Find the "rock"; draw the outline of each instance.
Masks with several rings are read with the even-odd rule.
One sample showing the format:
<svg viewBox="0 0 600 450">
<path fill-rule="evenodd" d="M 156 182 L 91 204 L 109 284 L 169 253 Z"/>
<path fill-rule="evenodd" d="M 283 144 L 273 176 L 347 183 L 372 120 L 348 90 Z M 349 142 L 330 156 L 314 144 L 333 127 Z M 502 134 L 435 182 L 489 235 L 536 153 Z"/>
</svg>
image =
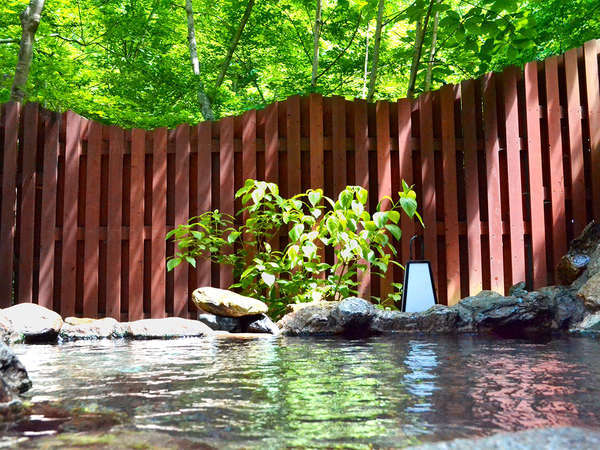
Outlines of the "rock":
<svg viewBox="0 0 600 450">
<path fill-rule="evenodd" d="M 213 331 L 206 325 L 200 321 L 173 317 L 159 319 L 145 319 L 127 323 L 126 337 L 137 339 L 166 339 L 184 337 L 199 337 L 212 335 Z"/>
<path fill-rule="evenodd" d="M 88 339 L 88 340 L 103 339 L 115 337 L 119 337 L 124 333 L 119 333 L 119 323 L 113 318 L 103 318 L 105 319 L 92 320 L 89 322 L 83 321 L 78 324 L 73 324 L 65 323 L 59 333 L 60 339 L 66 341 Z M 78 321 L 70 321 L 74 323 Z"/>
<path fill-rule="evenodd" d="M 375 314 L 375 309 L 372 304 L 361 298 L 353 297 L 348 297 L 337 304 L 331 313 L 332 317 L 343 329 L 345 334 L 351 336 L 365 336 L 371 334 L 371 330 L 370 326 L 372 319 Z"/>
<path fill-rule="evenodd" d="M 431 308 L 421 313 L 411 313 L 395 311 L 387 311 L 377 310 L 371 324 L 372 330 L 377 333 L 404 333 L 443 334 L 454 333 L 458 331 L 471 331 L 467 327 L 459 328 L 459 316 L 456 308 L 442 305 L 436 305 Z"/>
<path fill-rule="evenodd" d="M 63 320 L 65 324 L 74 325 L 79 325 L 88 324 L 92 323 L 98 319 L 88 318 L 68 317 L 67 318 Z"/>
<path fill-rule="evenodd" d="M 242 328 L 240 318 L 219 316 L 217 315 L 199 311 L 198 314 L 197 319 L 208 326 L 213 330 L 225 331 L 230 332 L 240 332 Z"/>
<path fill-rule="evenodd" d="M 13 327 L 11 322 L 1 309 L 0 312 L 0 343 L 11 344 L 24 342 L 24 338 L 23 334 L 17 332 Z"/>
<path fill-rule="evenodd" d="M 524 297 L 505 297 L 492 291 L 483 291 L 477 295 L 461 300 L 456 307 L 460 317 L 460 321 L 478 331 L 489 332 L 507 337 L 527 337 L 551 333 L 554 313 L 552 300 L 540 293 L 533 292 Z"/>
<path fill-rule="evenodd" d="M 585 228 L 579 236 L 572 241 L 568 253 L 562 257 L 557 267 L 558 277 L 559 283 L 567 285 L 573 283 L 584 271 L 588 266 L 592 260 L 593 255 L 600 247 L 600 224 L 596 224 L 592 222 L 585 227 Z"/>
<path fill-rule="evenodd" d="M 450 441 L 427 444 L 410 448 L 414 450 L 536 450 L 540 449 L 549 450 L 577 449 L 584 450 L 595 450 L 600 448 L 600 432 L 582 428 L 568 427 L 556 428 L 535 429 L 511 433 L 500 433 L 488 437 L 471 439 L 458 439 Z"/>
<path fill-rule="evenodd" d="M 41 306 L 33 303 L 21 303 L 2 310 L 2 313 L 9 322 L 14 332 L 22 334 L 26 343 L 47 342 L 52 342 L 57 340 L 58 333 L 62 326 L 63 322 L 59 314 Z"/>
<path fill-rule="evenodd" d="M 567 286 L 547 286 L 536 291 L 549 298 L 553 304 L 554 316 L 553 328 L 556 330 L 567 330 L 583 319 L 585 312 L 585 308 L 582 300 L 577 296 L 576 291 Z"/>
<path fill-rule="evenodd" d="M 569 330 L 570 332 L 580 334 L 595 334 L 600 333 L 600 312 L 598 313 L 590 314 L 585 317 L 582 321 Z"/>
<path fill-rule="evenodd" d="M 192 295 L 192 299 L 195 305 L 200 309 L 213 314 L 229 317 L 239 317 L 267 313 L 268 309 L 267 305 L 262 301 L 248 297 L 226 290 L 209 287 L 202 287 L 195 290 Z"/>
<path fill-rule="evenodd" d="M 247 316 L 240 319 L 241 323 L 241 332 L 246 333 L 266 333 L 276 335 L 280 335 L 280 329 L 268 316 L 264 314 L 253 316 Z"/>
<path fill-rule="evenodd" d="M 31 388 L 32 384 L 29 378 L 26 370 L 13 351 L 7 346 L 3 344 L 0 344 L 0 379 L 12 390 L 17 393 L 21 393 L 25 392 Z"/>
<path fill-rule="evenodd" d="M 599 272 L 589 278 L 578 291 L 578 296 L 583 300 L 584 304 L 589 310 L 594 311 L 600 310 L 600 272 Z"/>
<path fill-rule="evenodd" d="M 527 295 L 528 291 L 526 289 L 526 283 L 523 281 L 513 285 L 509 290 L 509 295 L 512 296 L 519 297 Z"/>
<path fill-rule="evenodd" d="M 337 302 L 326 302 L 320 301 L 308 303 L 292 312 L 285 315 L 277 324 L 281 330 L 282 334 L 293 336 L 312 335 L 333 335 L 343 333 L 343 328 L 332 316 L 331 312 L 337 306 Z"/>
</svg>

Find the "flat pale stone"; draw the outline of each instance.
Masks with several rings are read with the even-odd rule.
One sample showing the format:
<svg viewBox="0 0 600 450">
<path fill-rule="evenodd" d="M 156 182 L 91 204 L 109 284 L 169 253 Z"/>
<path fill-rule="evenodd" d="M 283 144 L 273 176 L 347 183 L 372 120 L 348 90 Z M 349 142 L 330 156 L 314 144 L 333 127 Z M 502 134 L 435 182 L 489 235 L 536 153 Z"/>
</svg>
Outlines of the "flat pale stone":
<svg viewBox="0 0 600 450">
<path fill-rule="evenodd" d="M 78 324 L 65 323 L 59 333 L 60 338 L 64 340 L 97 339 L 103 339 L 113 337 L 113 336 L 117 330 L 118 322 L 113 318 L 105 318 L 103 319 L 93 320 L 92 318 L 90 322 L 85 321 Z"/>
<path fill-rule="evenodd" d="M 68 317 L 64 320 L 64 324 L 75 325 L 90 324 L 97 320 L 98 319 L 88 318 Z"/>
<path fill-rule="evenodd" d="M 208 326 L 199 321 L 173 317 L 168 318 L 156 319 L 145 319 L 127 323 L 126 328 L 125 336 L 135 339 L 164 339 L 184 337 L 199 337 L 212 335 L 215 333 Z"/>
<path fill-rule="evenodd" d="M 267 313 L 268 309 L 267 305 L 262 301 L 248 297 L 226 290 L 209 287 L 202 287 L 195 290 L 192 295 L 192 299 L 195 305 L 200 309 L 213 314 L 228 317 L 239 317 Z"/>
<path fill-rule="evenodd" d="M 54 333 L 58 333 L 63 324 L 61 316 L 55 312 L 36 304 L 30 303 L 21 303 L 2 310 L 3 315 L 10 323 L 15 332 L 24 334 L 25 336 L 48 335 Z"/>
</svg>

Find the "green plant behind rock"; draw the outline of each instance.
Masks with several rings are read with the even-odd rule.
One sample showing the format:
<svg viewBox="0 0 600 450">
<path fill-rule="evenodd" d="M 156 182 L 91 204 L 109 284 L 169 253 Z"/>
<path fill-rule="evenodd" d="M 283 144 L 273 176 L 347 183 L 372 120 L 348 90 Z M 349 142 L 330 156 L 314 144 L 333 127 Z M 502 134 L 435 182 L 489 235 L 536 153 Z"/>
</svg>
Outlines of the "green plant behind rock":
<svg viewBox="0 0 600 450">
<path fill-rule="evenodd" d="M 356 293 L 357 275 L 369 266 L 372 273 L 384 276 L 390 263 L 401 265 L 392 259 L 397 254 L 395 243 L 401 239 L 402 233 L 399 224 L 401 212 L 422 222 L 418 212 L 415 192 L 403 181 L 403 191 L 398 193 L 398 201 L 386 196 L 387 206 L 384 210 L 380 201 L 373 216 L 365 208 L 369 192 L 360 186 L 347 186 L 335 201 L 323 195 L 322 189 L 311 190 L 289 198 L 281 197 L 277 184 L 249 179 L 236 194 L 236 198 L 241 198 L 243 208 L 237 213 L 245 218 L 243 225 L 236 226 L 236 218 L 216 210 L 192 218 L 186 223 L 178 226 L 167 234 L 167 239 L 172 238 L 177 242 L 178 251 L 167 262 L 168 271 L 185 261 L 195 267 L 198 257 L 233 267 L 236 281 L 231 287 L 246 295 L 261 299 L 269 305 L 271 316 L 279 317 L 287 304 L 323 299 L 337 300 Z M 328 247 L 334 254 L 333 262 L 325 262 L 325 251 Z M 284 233 L 289 237 L 286 244 L 281 250 L 277 244 Z"/>
</svg>

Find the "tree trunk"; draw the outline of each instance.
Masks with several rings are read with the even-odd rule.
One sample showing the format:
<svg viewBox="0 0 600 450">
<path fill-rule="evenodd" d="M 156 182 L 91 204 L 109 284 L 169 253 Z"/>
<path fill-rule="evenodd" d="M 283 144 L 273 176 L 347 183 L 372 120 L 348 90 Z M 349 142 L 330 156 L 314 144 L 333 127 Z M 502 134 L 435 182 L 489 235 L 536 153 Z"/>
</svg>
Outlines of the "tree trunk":
<svg viewBox="0 0 600 450">
<path fill-rule="evenodd" d="M 227 71 L 230 65 L 233 54 L 238 44 L 244 29 L 248 21 L 252 11 L 255 1 L 256 0 L 249 0 L 245 11 L 243 15 L 240 23 L 236 31 L 230 44 L 227 54 L 223 63 L 215 85 L 215 92 L 220 87 L 223 81 Z"/>
<path fill-rule="evenodd" d="M 363 78 L 363 82 L 362 97 L 366 99 L 367 91 L 367 80 L 368 68 L 369 46 L 369 29 L 370 23 L 368 20 L 367 22 L 366 37 L 365 50 L 364 71 Z"/>
<path fill-rule="evenodd" d="M 190 58 L 197 85 L 197 95 L 201 110 L 201 112 L 205 120 L 214 120 L 214 115 L 210 101 L 205 91 L 204 86 L 200 78 L 199 63 L 197 52 L 197 46 L 196 42 L 192 0 L 186 0 L 186 4 L 185 8 L 187 16 L 188 35 L 187 35 L 190 54 Z"/>
<path fill-rule="evenodd" d="M 317 0 L 317 5 L 315 17 L 315 21 L 313 29 L 313 51 L 312 70 L 311 87 L 315 89 L 317 81 L 319 64 L 319 47 L 321 27 L 321 0 Z"/>
<path fill-rule="evenodd" d="M 374 39 L 375 39 L 374 43 L 373 58 L 370 76 L 369 84 L 369 88 L 367 97 L 367 101 L 370 102 L 372 101 L 374 94 L 377 75 L 378 63 L 382 29 L 383 21 L 383 16 L 385 4 L 385 0 L 379 0 L 378 12 L 377 19 L 376 27 Z"/>
<path fill-rule="evenodd" d="M 436 51 L 437 37 L 439 18 L 439 11 L 436 11 L 432 30 L 432 39 L 430 49 L 427 69 L 424 87 L 425 91 L 429 91 L 431 87 L 432 77 L 432 72 Z"/>
<path fill-rule="evenodd" d="M 409 78 L 409 85 L 407 91 L 407 98 L 413 98 L 418 70 L 421 58 L 424 39 L 427 29 L 433 6 L 436 0 L 431 0 L 423 22 L 420 18 L 417 27 L 415 39 L 415 45 Z"/>
<path fill-rule="evenodd" d="M 23 102 L 25 94 L 25 89 L 29 74 L 33 55 L 33 47 L 36 32 L 40 22 L 45 0 L 31 0 L 26 9 L 21 13 L 20 17 L 22 28 L 22 33 L 17 63 L 10 97 L 11 101 Z"/>
</svg>

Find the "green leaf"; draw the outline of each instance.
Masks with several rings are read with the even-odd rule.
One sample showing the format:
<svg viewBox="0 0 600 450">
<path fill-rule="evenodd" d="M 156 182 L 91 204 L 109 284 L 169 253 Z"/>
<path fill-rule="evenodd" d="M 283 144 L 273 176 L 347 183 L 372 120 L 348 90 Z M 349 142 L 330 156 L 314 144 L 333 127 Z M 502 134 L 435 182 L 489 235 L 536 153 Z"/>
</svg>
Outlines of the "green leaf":
<svg viewBox="0 0 600 450">
<path fill-rule="evenodd" d="M 171 271 L 176 267 L 182 262 L 181 258 L 172 258 L 167 261 L 167 270 L 170 271 Z"/>
<path fill-rule="evenodd" d="M 263 281 L 266 285 L 270 287 L 274 284 L 275 280 L 275 276 L 272 274 L 266 272 L 262 272 L 261 275 L 261 277 Z"/>
<path fill-rule="evenodd" d="M 317 206 L 317 204 L 321 201 L 322 197 L 322 192 L 319 188 L 318 190 L 313 190 L 308 192 L 308 199 L 312 206 Z"/>
<path fill-rule="evenodd" d="M 228 243 L 231 244 L 235 242 L 236 240 L 241 234 L 240 232 L 235 231 L 230 233 L 227 239 Z"/>
<path fill-rule="evenodd" d="M 186 255 L 185 258 L 188 263 L 193 267 L 196 268 L 196 261 L 193 257 L 189 256 Z"/>
<path fill-rule="evenodd" d="M 417 201 L 412 198 L 407 197 L 403 197 L 401 198 L 400 199 L 400 204 L 402 208 L 409 217 L 412 218 L 415 214 L 417 207 Z"/>
<path fill-rule="evenodd" d="M 391 210 L 387 212 L 387 218 L 392 222 L 396 224 L 397 224 L 400 218 L 400 213 L 394 210 Z"/>
<path fill-rule="evenodd" d="M 385 224 L 385 228 L 390 231 L 390 233 L 396 238 L 394 239 L 400 240 L 402 235 L 402 231 L 401 230 L 397 225 L 391 224 L 387 224 L 386 226 Z"/>
<path fill-rule="evenodd" d="M 294 226 L 289 232 L 289 236 L 292 241 L 292 242 L 296 242 L 300 237 L 304 231 L 304 224 L 300 223 Z"/>
<path fill-rule="evenodd" d="M 356 197 L 360 203 L 364 205 L 367 203 L 368 197 L 368 191 L 365 189 L 361 187 L 360 186 L 358 190 L 356 193 Z"/>
<path fill-rule="evenodd" d="M 382 228 L 385 224 L 387 221 L 387 212 L 376 212 L 373 216 L 373 220 L 378 228 Z"/>
</svg>

